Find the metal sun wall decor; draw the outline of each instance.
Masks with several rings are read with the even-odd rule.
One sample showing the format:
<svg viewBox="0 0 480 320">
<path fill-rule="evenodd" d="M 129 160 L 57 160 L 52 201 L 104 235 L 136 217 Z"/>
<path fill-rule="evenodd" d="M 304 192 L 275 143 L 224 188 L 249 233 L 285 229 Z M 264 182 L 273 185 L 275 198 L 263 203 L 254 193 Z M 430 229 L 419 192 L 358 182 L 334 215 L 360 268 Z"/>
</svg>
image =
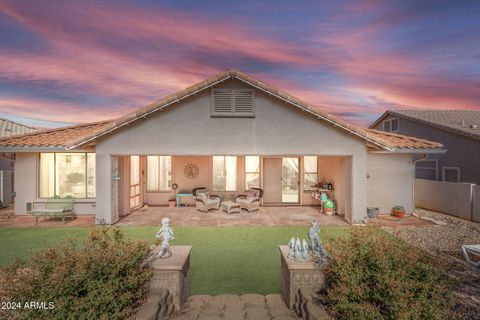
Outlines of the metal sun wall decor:
<svg viewBox="0 0 480 320">
<path fill-rule="evenodd" d="M 199 175 L 199 171 L 200 171 L 199 167 L 195 164 L 189 163 L 191 164 L 187 164 L 184 169 L 184 174 L 186 178 L 190 179 L 194 179 L 198 177 Z"/>
</svg>

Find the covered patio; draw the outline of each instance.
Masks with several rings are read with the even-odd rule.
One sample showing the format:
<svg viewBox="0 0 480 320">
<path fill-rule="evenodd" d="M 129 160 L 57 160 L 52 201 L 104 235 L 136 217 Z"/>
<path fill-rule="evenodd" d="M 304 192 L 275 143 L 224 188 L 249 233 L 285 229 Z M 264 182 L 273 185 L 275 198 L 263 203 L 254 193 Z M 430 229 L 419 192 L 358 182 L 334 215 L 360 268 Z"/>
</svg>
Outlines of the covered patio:
<svg viewBox="0 0 480 320">
<path fill-rule="evenodd" d="M 201 212 L 192 207 L 181 207 L 177 208 L 163 207 L 144 207 L 122 218 L 115 226 L 156 226 L 160 225 L 162 217 L 168 216 L 173 226 L 281 226 L 308 226 L 314 217 L 321 226 L 346 226 L 349 224 L 338 216 L 329 216 L 320 213 L 318 207 L 298 206 L 293 207 L 262 207 L 257 211 L 249 213 L 245 211 L 228 215 L 223 210 L 211 211 L 208 213 Z"/>
</svg>

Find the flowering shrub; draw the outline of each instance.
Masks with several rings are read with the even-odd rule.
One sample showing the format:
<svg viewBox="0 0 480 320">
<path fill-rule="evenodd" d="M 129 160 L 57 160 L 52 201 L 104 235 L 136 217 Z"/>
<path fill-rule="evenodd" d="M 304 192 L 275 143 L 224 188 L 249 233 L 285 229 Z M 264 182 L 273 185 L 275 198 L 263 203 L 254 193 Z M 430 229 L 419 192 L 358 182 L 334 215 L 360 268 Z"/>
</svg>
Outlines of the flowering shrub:
<svg viewBox="0 0 480 320">
<path fill-rule="evenodd" d="M 28 265 L 24 262 L 18 261 L 4 271 L 9 281 L 5 284 L 4 293 L 10 302 L 20 302 L 22 307 L 9 312 L 12 318 L 21 319 L 124 319 L 130 316 L 135 306 L 139 304 L 145 295 L 151 271 L 140 266 L 150 252 L 146 243 L 126 240 L 120 230 L 116 228 L 99 227 L 92 229 L 83 247 L 79 248 L 72 239 L 63 244 L 50 247 L 33 255 Z M 31 308 L 24 308 L 24 302 L 44 302 L 46 304 Z"/>
<path fill-rule="evenodd" d="M 445 319 L 450 318 L 451 296 L 452 283 L 442 271 L 448 268 L 446 263 L 412 247 L 375 227 L 352 227 L 350 238 L 339 238 L 327 244 L 327 250 L 331 259 L 330 263 L 325 270 L 326 276 L 326 289 L 319 293 L 319 299 L 327 308 L 334 317 L 341 319 Z"/>
</svg>

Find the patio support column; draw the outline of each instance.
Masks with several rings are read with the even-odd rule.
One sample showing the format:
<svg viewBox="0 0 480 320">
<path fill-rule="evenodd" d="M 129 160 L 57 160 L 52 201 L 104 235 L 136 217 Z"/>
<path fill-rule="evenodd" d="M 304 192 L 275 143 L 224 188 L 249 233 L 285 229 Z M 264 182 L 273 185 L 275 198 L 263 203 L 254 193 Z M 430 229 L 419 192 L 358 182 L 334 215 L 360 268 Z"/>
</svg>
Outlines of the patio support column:
<svg viewBox="0 0 480 320">
<path fill-rule="evenodd" d="M 118 194 L 115 187 L 118 182 L 114 180 L 114 176 L 118 174 L 118 158 L 107 154 L 96 153 L 96 224 L 112 224 L 118 221 Z"/>
<path fill-rule="evenodd" d="M 351 217 L 346 217 L 350 223 L 363 223 L 366 217 L 367 199 L 367 181 L 366 177 L 367 171 L 367 156 L 366 152 L 353 155 L 352 158 L 351 171 L 352 169 L 351 180 L 352 185 L 351 190 Z"/>
</svg>

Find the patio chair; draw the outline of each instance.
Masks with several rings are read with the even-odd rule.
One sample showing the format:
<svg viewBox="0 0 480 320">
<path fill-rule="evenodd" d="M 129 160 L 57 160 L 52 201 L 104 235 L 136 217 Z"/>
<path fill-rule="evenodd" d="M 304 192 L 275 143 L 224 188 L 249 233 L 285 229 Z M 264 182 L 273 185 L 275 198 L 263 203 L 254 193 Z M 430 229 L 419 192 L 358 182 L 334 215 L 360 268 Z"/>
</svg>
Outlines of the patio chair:
<svg viewBox="0 0 480 320">
<path fill-rule="evenodd" d="M 478 245 L 462 245 L 461 250 L 462 248 L 462 253 L 466 261 L 476 267 L 480 267 L 480 244 Z M 471 257 L 471 256 L 475 256 L 478 258 L 475 262 Z"/>
<path fill-rule="evenodd" d="M 199 187 L 192 189 L 192 194 L 194 199 L 196 199 L 197 195 L 197 192 L 202 191 L 207 191 L 208 193 L 208 188 L 204 187 Z"/>
<path fill-rule="evenodd" d="M 263 189 L 259 188 L 251 188 L 247 190 L 246 190 L 245 194 L 236 196 L 235 201 L 236 203 L 240 204 L 241 209 L 244 209 L 250 212 L 257 210 L 259 210 L 261 198 L 263 197 Z"/>
<path fill-rule="evenodd" d="M 220 203 L 221 201 L 219 196 L 215 195 L 210 195 L 208 190 L 206 189 L 202 189 L 204 190 L 200 190 L 196 191 L 195 195 L 194 195 L 196 203 L 196 209 L 203 212 L 207 212 L 211 210 L 218 210 L 220 207 Z"/>
<path fill-rule="evenodd" d="M 35 218 L 35 225 L 39 224 L 38 223 L 38 218 L 43 217 L 45 221 L 48 217 L 57 218 L 62 218 L 62 225 L 65 221 L 65 217 L 75 215 L 74 206 L 75 202 L 74 198 L 70 197 L 65 198 L 52 198 L 48 199 L 46 203 L 39 206 L 39 204 L 34 202 L 32 214 Z"/>
</svg>

